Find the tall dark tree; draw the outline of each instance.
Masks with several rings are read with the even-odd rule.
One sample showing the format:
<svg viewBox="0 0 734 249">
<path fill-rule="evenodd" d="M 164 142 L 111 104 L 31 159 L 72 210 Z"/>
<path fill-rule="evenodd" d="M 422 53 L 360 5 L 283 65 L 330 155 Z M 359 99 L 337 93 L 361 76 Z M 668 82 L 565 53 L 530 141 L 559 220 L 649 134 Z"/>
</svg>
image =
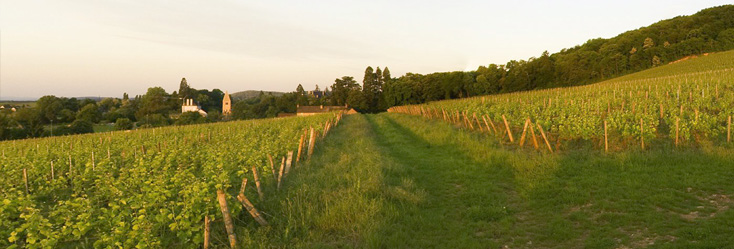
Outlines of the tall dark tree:
<svg viewBox="0 0 734 249">
<path fill-rule="evenodd" d="M 350 93 L 355 90 L 358 92 L 359 90 L 359 86 L 352 76 L 344 76 L 341 78 L 337 78 L 331 88 L 332 89 L 329 97 L 331 105 L 339 105 L 337 106 L 346 105 L 352 105 L 348 101 Z"/>
</svg>

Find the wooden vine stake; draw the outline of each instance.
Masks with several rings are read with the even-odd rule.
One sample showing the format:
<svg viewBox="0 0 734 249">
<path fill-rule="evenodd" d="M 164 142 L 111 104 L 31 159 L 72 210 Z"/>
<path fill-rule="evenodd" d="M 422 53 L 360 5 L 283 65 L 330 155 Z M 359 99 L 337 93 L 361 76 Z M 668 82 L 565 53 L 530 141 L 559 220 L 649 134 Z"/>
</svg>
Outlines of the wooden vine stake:
<svg viewBox="0 0 734 249">
<path fill-rule="evenodd" d="M 210 220 L 208 214 L 206 217 L 205 215 L 204 226 L 204 243 L 203 247 L 204 249 L 208 249 L 209 248 L 210 236 Z"/>
<path fill-rule="evenodd" d="M 240 193 L 237 197 L 238 199 L 245 208 L 250 214 L 260 225 L 265 226 L 270 226 L 267 222 L 261 215 L 254 206 L 247 198 L 243 193 Z"/>
<path fill-rule="evenodd" d="M 608 134 L 607 121 L 605 120 L 603 124 L 604 126 L 604 136 L 605 148 L 605 152 L 608 152 Z"/>
<path fill-rule="evenodd" d="M 285 162 L 286 158 L 284 156 L 282 159 L 281 166 L 279 172 L 277 183 L 277 189 L 279 190 L 281 185 L 281 181 L 282 181 L 285 168 Z"/>
<path fill-rule="evenodd" d="M 315 131 L 312 127 L 310 130 L 310 135 L 308 151 L 308 159 L 310 159 L 313 153 L 314 148 L 315 144 Z"/>
<path fill-rule="evenodd" d="M 263 193 L 261 189 L 261 184 L 258 172 L 257 173 L 256 167 L 253 166 L 252 169 L 253 174 L 256 186 L 257 191 L 259 196 L 259 199 L 262 201 L 264 197 L 263 198 Z"/>
<path fill-rule="evenodd" d="M 247 178 L 243 178 L 242 181 L 240 191 L 239 193 L 241 194 L 245 194 L 243 193 L 245 192 L 248 180 Z"/>
<path fill-rule="evenodd" d="M 277 176 L 276 171 L 274 167 L 274 162 L 272 156 L 273 155 L 268 154 L 268 157 L 271 168 L 272 174 L 273 176 L 275 181 L 277 181 Z"/>
<path fill-rule="evenodd" d="M 524 126 L 522 134 L 520 140 L 519 145 L 522 147 L 524 145 L 526 134 L 526 132 L 530 122 L 530 119 L 528 118 L 525 123 Z"/>
<path fill-rule="evenodd" d="M 292 161 L 294 152 L 293 151 L 289 151 L 287 155 L 286 163 L 285 168 L 284 177 L 288 177 L 287 176 L 290 170 L 293 160 Z"/>
<path fill-rule="evenodd" d="M 641 149 L 643 150 L 645 149 L 644 138 L 644 125 L 643 120 L 641 117 L 640 121 L 641 141 Z"/>
<path fill-rule="evenodd" d="M 678 131 L 680 131 L 680 126 L 677 124 L 680 123 L 680 118 L 676 118 L 675 121 L 675 147 L 678 147 Z"/>
<path fill-rule="evenodd" d="M 512 133 L 510 129 L 509 125 L 505 117 L 505 115 L 502 115 L 502 118 L 504 122 L 506 129 L 507 133 L 509 136 L 510 142 L 513 143 L 514 141 L 514 137 L 513 139 Z"/>
<path fill-rule="evenodd" d="M 534 148 L 537 150 L 539 149 L 539 145 L 537 139 L 532 123 L 530 123 L 529 127 L 531 135 L 532 135 L 533 143 Z"/>
<path fill-rule="evenodd" d="M 29 193 L 29 188 L 28 183 L 27 172 L 26 168 L 23 168 L 23 179 L 25 184 L 26 194 L 27 196 Z"/>
<path fill-rule="evenodd" d="M 55 180 L 55 176 L 54 167 L 53 161 L 51 161 L 51 172 L 52 180 Z"/>
<path fill-rule="evenodd" d="M 302 150 L 305 138 L 306 137 L 304 133 L 303 135 L 301 135 L 299 142 L 299 144 L 297 152 L 296 161 L 296 166 L 298 166 L 298 162 L 300 161 L 300 157 L 302 153 Z"/>
<path fill-rule="evenodd" d="M 547 147 L 551 153 L 553 152 L 552 148 L 542 128 L 543 127 L 538 124 L 536 124 L 547 146 Z"/>
<path fill-rule="evenodd" d="M 236 248 L 236 237 L 234 232 L 234 228 L 232 220 L 227 204 L 225 192 L 219 188 L 217 191 L 217 197 L 223 217 L 225 226 L 228 236 L 231 248 Z"/>
</svg>

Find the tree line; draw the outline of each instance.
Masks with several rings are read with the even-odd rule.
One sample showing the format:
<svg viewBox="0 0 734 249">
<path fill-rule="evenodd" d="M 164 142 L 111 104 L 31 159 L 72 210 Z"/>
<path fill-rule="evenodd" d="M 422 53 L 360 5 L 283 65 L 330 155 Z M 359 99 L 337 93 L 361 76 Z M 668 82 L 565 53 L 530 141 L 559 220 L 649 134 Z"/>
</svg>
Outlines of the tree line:
<svg viewBox="0 0 734 249">
<path fill-rule="evenodd" d="M 315 91 L 319 96 L 310 94 L 299 84 L 295 91 L 278 96 L 262 93 L 256 98 L 234 100 L 231 119 L 246 119 L 276 117 L 280 113 L 295 113 L 298 105 L 346 105 L 361 112 L 381 112 L 392 106 L 423 103 L 429 101 L 548 88 L 587 84 L 665 64 L 692 55 L 734 49 L 734 5 L 726 5 L 703 10 L 691 16 L 681 16 L 661 21 L 649 26 L 626 32 L 609 39 L 592 39 L 583 44 L 551 54 L 546 51 L 539 56 L 523 60 L 513 60 L 502 65 L 494 64 L 479 67 L 473 71 L 438 72 L 429 74 L 408 73 L 393 79 L 388 68 L 366 67 L 361 85 L 351 75 L 338 78 L 322 92 L 316 84 Z M 41 97 L 33 108 L 22 108 L 13 114 L 7 109 L 0 111 L 0 139 L 8 139 L 91 132 L 95 123 L 114 123 L 116 129 L 210 122 L 222 120 L 220 112 L 224 93 L 220 90 L 198 90 L 190 87 L 184 78 L 180 83 L 179 90 L 169 94 L 161 87 L 152 87 L 144 94 L 131 99 L 125 93 L 122 99 L 108 98 L 100 101 L 50 96 Z M 180 107 L 183 99 L 194 99 L 209 115 L 205 118 L 193 112 L 180 114 Z M 52 124 L 65 124 L 58 127 Z"/>
</svg>

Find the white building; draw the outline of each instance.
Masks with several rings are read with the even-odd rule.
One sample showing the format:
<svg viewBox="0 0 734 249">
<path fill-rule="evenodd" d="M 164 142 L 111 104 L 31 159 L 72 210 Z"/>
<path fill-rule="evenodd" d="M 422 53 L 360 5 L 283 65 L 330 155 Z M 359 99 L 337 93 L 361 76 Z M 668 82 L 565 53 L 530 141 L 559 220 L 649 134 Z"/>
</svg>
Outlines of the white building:
<svg viewBox="0 0 734 249">
<path fill-rule="evenodd" d="M 184 101 L 182 107 L 182 113 L 189 112 L 197 112 L 204 117 L 208 116 L 207 115 L 207 113 L 203 110 L 200 108 L 202 107 L 197 104 L 194 104 L 194 103 L 193 99 L 184 99 Z"/>
</svg>

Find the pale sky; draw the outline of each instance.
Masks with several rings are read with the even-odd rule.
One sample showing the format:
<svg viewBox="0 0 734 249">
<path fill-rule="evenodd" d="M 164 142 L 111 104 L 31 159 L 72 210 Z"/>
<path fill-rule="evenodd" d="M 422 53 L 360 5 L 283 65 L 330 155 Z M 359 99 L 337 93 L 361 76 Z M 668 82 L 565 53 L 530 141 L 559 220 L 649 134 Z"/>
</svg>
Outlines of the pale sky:
<svg viewBox="0 0 734 249">
<path fill-rule="evenodd" d="M 512 59 L 523 59 L 581 44 L 591 38 L 610 38 L 620 33 L 680 15 L 691 15 L 705 8 L 728 4 L 719 0 L 623 1 L 544 1 L 539 0 L 501 1 L 389 1 L 385 0 L 359 1 L 338 0 L 328 1 L 157 0 L 0 0 L 0 99 L 36 98 L 44 95 L 121 97 L 124 91 L 132 95 L 143 94 L 148 87 L 160 86 L 171 92 L 178 89 L 180 79 L 185 76 L 192 87 L 235 92 L 245 90 L 293 91 L 299 83 L 309 90 L 317 84 L 322 88 L 331 85 L 336 78 L 346 75 L 354 76 L 360 83 L 366 66 L 389 67 L 394 78 L 408 72 L 425 73 L 440 71 L 470 70 L 492 63 L 503 64 Z"/>
</svg>

